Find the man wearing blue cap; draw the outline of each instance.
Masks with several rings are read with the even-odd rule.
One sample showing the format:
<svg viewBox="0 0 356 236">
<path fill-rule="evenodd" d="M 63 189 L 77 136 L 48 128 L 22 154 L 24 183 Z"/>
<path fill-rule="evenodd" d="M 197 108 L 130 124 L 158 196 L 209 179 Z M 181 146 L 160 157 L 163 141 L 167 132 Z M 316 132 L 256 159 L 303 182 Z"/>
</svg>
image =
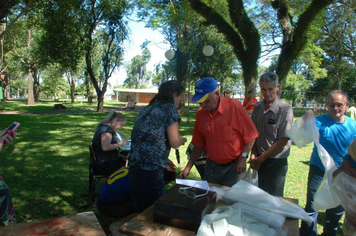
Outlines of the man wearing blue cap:
<svg viewBox="0 0 356 236">
<path fill-rule="evenodd" d="M 254 124 L 240 102 L 234 99 L 225 97 L 221 97 L 217 88 L 217 81 L 209 76 L 198 81 L 195 88 L 195 94 L 192 99 L 192 102 L 196 102 L 200 104 L 201 108 L 196 112 L 196 122 L 194 127 L 192 143 L 194 144 L 191 157 L 186 166 L 179 176 L 182 178 L 186 178 L 195 162 L 200 156 L 204 150 L 208 158 L 205 169 L 204 179 L 211 183 L 232 186 L 238 181 L 238 175 L 246 171 L 246 162 L 250 151 L 254 144 L 255 140 L 258 136 L 258 132 Z"/>
</svg>

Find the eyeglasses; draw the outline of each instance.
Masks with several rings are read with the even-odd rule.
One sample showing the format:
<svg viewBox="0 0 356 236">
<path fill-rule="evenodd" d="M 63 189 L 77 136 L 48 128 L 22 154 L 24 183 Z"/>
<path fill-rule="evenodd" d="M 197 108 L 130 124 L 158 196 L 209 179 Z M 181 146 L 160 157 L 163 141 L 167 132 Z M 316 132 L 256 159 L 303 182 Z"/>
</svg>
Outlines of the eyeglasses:
<svg viewBox="0 0 356 236">
<path fill-rule="evenodd" d="M 206 192 L 202 194 L 195 194 L 197 193 L 193 192 L 193 188 L 195 185 L 192 186 L 188 187 L 180 187 L 179 189 L 179 193 L 180 193 L 192 199 L 194 199 L 205 196 L 206 195 L 207 195 L 210 189 L 209 187 Z"/>
<path fill-rule="evenodd" d="M 345 103 L 332 103 L 327 105 L 331 108 L 335 108 L 335 106 L 338 108 L 343 108 L 345 105 Z"/>
</svg>

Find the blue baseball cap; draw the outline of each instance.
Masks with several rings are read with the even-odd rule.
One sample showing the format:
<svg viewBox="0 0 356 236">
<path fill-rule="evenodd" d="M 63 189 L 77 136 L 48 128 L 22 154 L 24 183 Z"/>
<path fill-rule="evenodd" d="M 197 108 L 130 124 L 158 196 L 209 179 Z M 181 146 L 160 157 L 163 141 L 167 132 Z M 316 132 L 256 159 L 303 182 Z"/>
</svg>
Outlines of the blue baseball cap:
<svg viewBox="0 0 356 236">
<path fill-rule="evenodd" d="M 203 103 L 207 98 L 209 94 L 210 93 L 216 90 L 217 86 L 217 81 L 214 79 L 210 77 L 205 77 L 198 81 L 197 82 L 195 88 L 195 93 L 192 99 L 191 100 L 192 102 Z"/>
</svg>

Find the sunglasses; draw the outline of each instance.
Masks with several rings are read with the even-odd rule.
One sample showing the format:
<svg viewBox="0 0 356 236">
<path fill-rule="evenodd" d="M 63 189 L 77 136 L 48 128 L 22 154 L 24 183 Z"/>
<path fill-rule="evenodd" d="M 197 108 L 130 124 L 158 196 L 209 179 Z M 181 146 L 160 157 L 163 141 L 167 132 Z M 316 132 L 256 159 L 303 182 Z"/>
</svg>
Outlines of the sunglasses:
<svg viewBox="0 0 356 236">
<path fill-rule="evenodd" d="M 194 199 L 205 196 L 206 195 L 207 195 L 210 189 L 210 188 L 207 189 L 205 193 L 201 194 L 197 194 L 193 191 L 194 189 L 195 183 L 193 186 L 187 187 L 180 187 L 179 189 L 179 193 L 188 197 L 189 198 Z"/>
</svg>

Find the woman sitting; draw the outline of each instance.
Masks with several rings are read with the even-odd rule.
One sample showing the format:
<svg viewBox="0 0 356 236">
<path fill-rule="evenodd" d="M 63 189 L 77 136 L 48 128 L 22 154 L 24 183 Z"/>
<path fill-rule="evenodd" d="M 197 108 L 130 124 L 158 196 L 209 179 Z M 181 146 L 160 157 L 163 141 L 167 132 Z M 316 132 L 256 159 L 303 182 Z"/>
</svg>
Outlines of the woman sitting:
<svg viewBox="0 0 356 236">
<path fill-rule="evenodd" d="M 128 140 L 121 141 L 116 132 L 124 126 L 126 122 L 126 118 L 123 114 L 119 112 L 111 111 L 108 116 L 101 121 L 96 127 L 96 131 L 92 140 L 92 144 L 96 158 L 96 160 L 93 164 L 93 170 L 94 174 L 99 175 L 109 175 L 121 167 L 125 166 L 125 160 L 118 155 L 119 153 L 118 148 L 129 144 Z"/>
</svg>

